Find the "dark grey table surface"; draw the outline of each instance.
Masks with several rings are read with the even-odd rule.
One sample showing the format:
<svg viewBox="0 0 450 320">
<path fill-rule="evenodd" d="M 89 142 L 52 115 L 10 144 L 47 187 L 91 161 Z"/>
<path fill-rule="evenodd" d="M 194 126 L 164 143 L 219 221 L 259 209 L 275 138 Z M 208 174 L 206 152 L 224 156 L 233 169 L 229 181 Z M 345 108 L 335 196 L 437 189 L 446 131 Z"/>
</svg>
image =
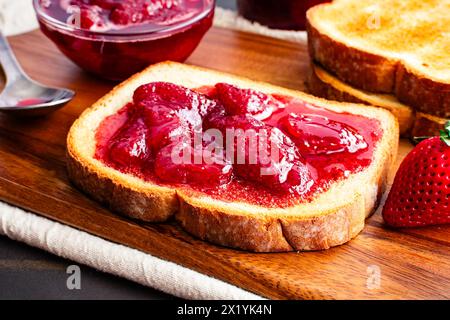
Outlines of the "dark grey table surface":
<svg viewBox="0 0 450 320">
<path fill-rule="evenodd" d="M 55 256 L 43 251 L 12 240 L 0 235 L 0 299 L 128 299 L 149 299 L 153 300 L 166 299 L 174 299 L 174 297 L 161 292 L 112 275 L 100 272 L 86 266 L 79 265 L 81 272 L 81 290 L 68 290 L 67 285 L 68 276 L 67 268 L 76 263 Z M 217 4 L 222 7 L 235 9 L 235 0 L 218 0 Z"/>
</svg>

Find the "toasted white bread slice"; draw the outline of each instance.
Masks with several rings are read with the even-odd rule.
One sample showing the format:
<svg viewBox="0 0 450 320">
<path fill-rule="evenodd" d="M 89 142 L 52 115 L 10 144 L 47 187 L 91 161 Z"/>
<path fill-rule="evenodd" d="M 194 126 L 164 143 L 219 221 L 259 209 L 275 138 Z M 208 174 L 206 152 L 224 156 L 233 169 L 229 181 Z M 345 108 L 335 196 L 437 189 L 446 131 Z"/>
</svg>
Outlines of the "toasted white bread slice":
<svg viewBox="0 0 450 320">
<path fill-rule="evenodd" d="M 307 11 L 309 52 L 312 58 L 343 81 L 357 88 L 373 92 L 394 93 L 400 101 L 422 112 L 442 117 L 450 117 L 450 36 L 449 32 L 450 18 L 450 0 L 337 0 L 330 3 L 316 6 Z"/>
<path fill-rule="evenodd" d="M 108 205 L 113 210 L 130 217 L 146 221 L 164 221 L 174 216 L 184 229 L 194 235 L 217 244 L 257 252 L 275 252 L 297 250 L 319 250 L 342 244 L 356 236 L 363 228 L 365 219 L 374 209 L 381 194 L 385 190 L 387 173 L 397 152 L 398 142 L 398 122 L 392 114 L 382 109 L 345 103 L 331 102 L 299 92 L 214 71 L 172 62 L 165 62 L 150 67 L 119 85 L 83 113 L 71 128 L 67 138 L 68 164 L 69 177 L 76 185 L 96 199 Z M 216 85 L 219 81 L 268 93 L 275 93 L 293 97 L 338 112 L 348 112 L 379 120 L 383 133 L 374 151 L 372 163 L 368 168 L 332 185 L 328 191 L 317 196 L 310 202 L 286 208 L 268 208 L 247 203 L 219 201 L 199 192 L 194 192 L 187 187 L 175 189 L 144 181 L 113 169 L 93 157 L 96 147 L 95 132 L 104 118 L 115 113 L 132 99 L 133 92 L 140 85 L 156 81 L 165 81 L 191 88 Z"/>
<path fill-rule="evenodd" d="M 382 108 L 391 112 L 398 120 L 401 135 L 405 136 L 409 135 L 412 126 L 414 122 L 414 112 L 412 108 L 404 104 L 400 103 L 394 95 L 374 93 L 369 92 L 355 88 L 343 82 L 316 64 L 311 63 L 307 79 L 307 86 L 310 93 L 316 96 L 331 100 L 346 102 L 351 102 L 364 104 Z"/>
</svg>

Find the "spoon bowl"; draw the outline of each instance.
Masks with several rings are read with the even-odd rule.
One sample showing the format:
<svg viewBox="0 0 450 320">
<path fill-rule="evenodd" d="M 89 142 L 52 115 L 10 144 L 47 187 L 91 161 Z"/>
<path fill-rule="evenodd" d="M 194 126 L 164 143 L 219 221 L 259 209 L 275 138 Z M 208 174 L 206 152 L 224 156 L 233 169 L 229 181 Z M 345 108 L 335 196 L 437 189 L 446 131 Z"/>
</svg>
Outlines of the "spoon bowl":
<svg viewBox="0 0 450 320">
<path fill-rule="evenodd" d="M 57 110 L 62 107 L 73 98 L 75 94 L 72 90 L 56 88 L 46 87 L 40 85 L 31 80 L 27 79 L 27 81 L 17 81 L 12 85 L 7 86 L 0 95 L 0 111 L 18 115 L 27 115 L 31 116 L 38 115 L 44 115 Z"/>
<path fill-rule="evenodd" d="M 6 76 L 6 84 L 0 95 L 0 112 L 21 116 L 31 116 L 44 115 L 57 110 L 62 107 L 73 98 L 75 94 L 72 90 L 59 88 L 46 87 L 29 78 L 24 72 L 17 61 L 7 40 L 0 31 L 0 62 Z"/>
</svg>

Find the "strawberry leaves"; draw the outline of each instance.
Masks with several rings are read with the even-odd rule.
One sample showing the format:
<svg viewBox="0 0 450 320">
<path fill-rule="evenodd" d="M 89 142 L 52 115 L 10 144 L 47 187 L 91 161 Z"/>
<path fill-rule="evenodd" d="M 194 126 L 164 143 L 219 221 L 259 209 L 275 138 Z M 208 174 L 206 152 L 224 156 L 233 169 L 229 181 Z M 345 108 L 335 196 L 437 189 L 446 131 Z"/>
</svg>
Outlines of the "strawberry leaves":
<svg viewBox="0 0 450 320">
<path fill-rule="evenodd" d="M 447 121 L 444 127 L 444 130 L 440 130 L 440 137 L 443 142 L 448 146 L 450 147 L 450 121 Z"/>
<path fill-rule="evenodd" d="M 440 138 L 446 145 L 450 147 L 450 121 L 447 121 L 444 126 L 444 130 L 440 130 Z M 412 139 L 412 143 L 415 145 L 419 144 L 421 142 L 430 138 L 432 138 L 429 136 L 421 136 L 417 137 L 413 137 Z"/>
</svg>

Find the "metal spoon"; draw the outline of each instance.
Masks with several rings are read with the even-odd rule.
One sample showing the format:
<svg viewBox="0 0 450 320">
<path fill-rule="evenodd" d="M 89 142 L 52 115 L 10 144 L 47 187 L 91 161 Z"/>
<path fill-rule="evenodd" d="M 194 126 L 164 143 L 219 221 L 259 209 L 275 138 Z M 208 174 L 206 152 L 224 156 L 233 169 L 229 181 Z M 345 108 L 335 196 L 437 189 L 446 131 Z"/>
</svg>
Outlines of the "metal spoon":
<svg viewBox="0 0 450 320">
<path fill-rule="evenodd" d="M 16 115 L 27 115 L 25 116 L 43 115 L 54 111 L 61 107 L 73 98 L 75 94 L 72 90 L 57 88 L 46 87 L 29 78 L 25 73 L 18 63 L 6 38 L 0 30 L 0 63 L 6 76 L 6 85 L 0 95 L 0 111 L 10 113 Z"/>
</svg>

